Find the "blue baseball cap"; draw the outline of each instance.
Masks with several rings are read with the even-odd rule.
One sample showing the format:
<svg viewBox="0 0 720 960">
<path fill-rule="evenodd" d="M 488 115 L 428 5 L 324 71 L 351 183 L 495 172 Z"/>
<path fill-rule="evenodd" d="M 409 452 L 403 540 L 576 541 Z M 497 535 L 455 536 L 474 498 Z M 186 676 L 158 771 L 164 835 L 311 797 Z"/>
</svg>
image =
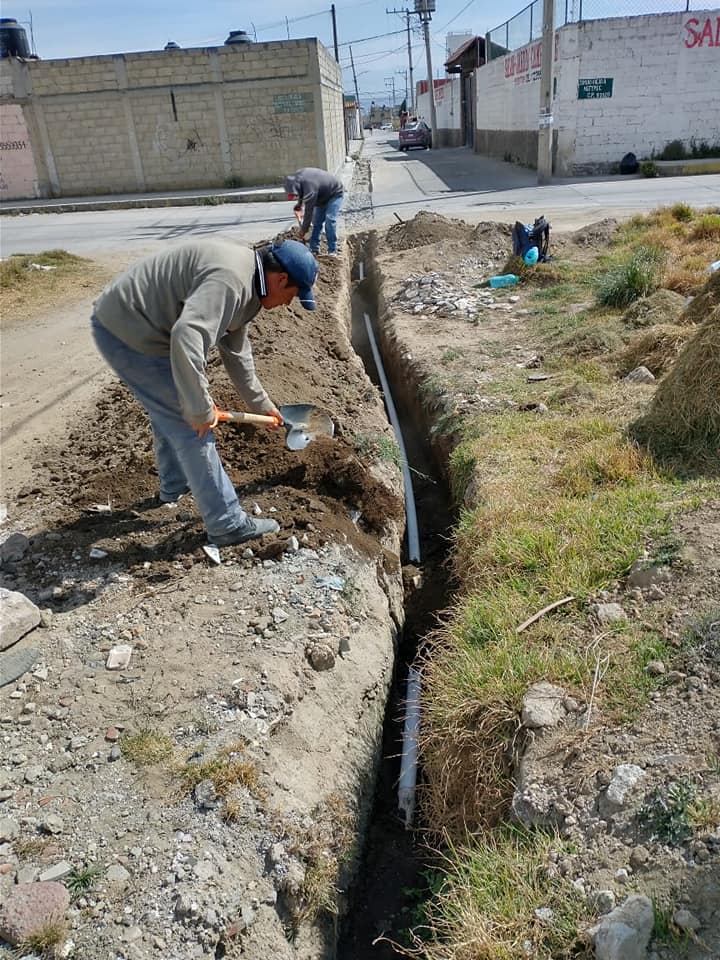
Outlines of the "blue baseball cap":
<svg viewBox="0 0 720 960">
<path fill-rule="evenodd" d="M 318 264 L 310 250 L 302 243 L 295 240 L 286 240 L 271 247 L 271 252 L 287 272 L 292 283 L 298 287 L 298 298 L 303 307 L 308 310 L 313 310 L 317 307 L 312 288 L 317 278 L 318 272 Z"/>
</svg>

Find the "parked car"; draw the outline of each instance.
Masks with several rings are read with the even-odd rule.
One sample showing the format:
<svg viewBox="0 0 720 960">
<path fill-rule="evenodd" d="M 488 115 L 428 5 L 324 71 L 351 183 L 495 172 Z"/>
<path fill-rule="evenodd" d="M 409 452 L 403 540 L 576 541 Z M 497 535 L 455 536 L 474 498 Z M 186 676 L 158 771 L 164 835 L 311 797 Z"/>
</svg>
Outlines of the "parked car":
<svg viewBox="0 0 720 960">
<path fill-rule="evenodd" d="M 423 121 L 416 121 L 418 122 L 408 124 L 399 131 L 399 151 L 407 151 L 411 148 L 416 147 L 427 149 L 431 148 L 432 144 L 432 137 L 431 130 L 427 124 Z"/>
<path fill-rule="evenodd" d="M 381 131 L 392 131 L 393 127 L 392 123 L 386 122 L 381 125 L 380 128 Z"/>
</svg>

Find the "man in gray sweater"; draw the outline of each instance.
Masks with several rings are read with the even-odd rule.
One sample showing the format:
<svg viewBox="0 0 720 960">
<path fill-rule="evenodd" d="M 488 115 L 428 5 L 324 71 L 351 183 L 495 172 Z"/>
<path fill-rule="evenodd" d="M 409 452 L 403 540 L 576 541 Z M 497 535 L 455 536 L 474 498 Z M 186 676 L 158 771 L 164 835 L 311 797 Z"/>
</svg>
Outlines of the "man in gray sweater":
<svg viewBox="0 0 720 960">
<path fill-rule="evenodd" d="M 205 369 L 210 348 L 217 346 L 229 376 L 250 411 L 281 417 L 255 373 L 248 327 L 261 308 L 271 309 L 290 303 L 296 296 L 307 310 L 316 309 L 312 289 L 319 267 L 306 246 L 292 239 L 257 251 L 226 240 L 184 242 L 137 263 L 109 285 L 95 302 L 92 322 L 94 338 L 101 354 L 146 410 L 151 420 L 160 486 L 159 501 L 173 505 L 184 494 L 191 491 L 212 543 L 219 545 L 237 544 L 280 530 L 275 520 L 254 519 L 247 516 L 217 454 L 212 428 L 217 424 L 217 411 L 210 395 Z"/>
<path fill-rule="evenodd" d="M 297 201 L 293 209 L 298 215 L 303 212 L 302 221 L 299 228 L 300 237 L 304 240 L 312 224 L 312 231 L 309 243 L 311 252 L 318 254 L 323 225 L 325 229 L 329 255 L 336 256 L 338 251 L 337 230 L 337 220 L 343 201 L 344 192 L 342 182 L 335 176 L 319 168 L 302 168 L 284 179 L 285 187 L 288 198 Z"/>
</svg>

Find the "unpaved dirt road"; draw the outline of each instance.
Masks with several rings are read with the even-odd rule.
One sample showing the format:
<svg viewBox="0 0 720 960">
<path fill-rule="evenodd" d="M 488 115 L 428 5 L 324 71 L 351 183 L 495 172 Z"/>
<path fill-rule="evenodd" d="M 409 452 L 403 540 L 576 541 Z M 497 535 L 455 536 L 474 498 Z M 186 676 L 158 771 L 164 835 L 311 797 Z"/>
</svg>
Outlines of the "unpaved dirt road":
<svg viewBox="0 0 720 960">
<path fill-rule="evenodd" d="M 65 307 L 31 317 L 2 331 L 2 395 L 1 406 L 2 478 L 3 496 L 11 500 L 21 487 L 27 483 L 33 471 L 32 463 L 39 444 L 58 433 L 77 411 L 83 408 L 103 382 L 111 380 L 95 349 L 90 332 L 89 320 L 93 299 L 85 299 Z"/>
</svg>

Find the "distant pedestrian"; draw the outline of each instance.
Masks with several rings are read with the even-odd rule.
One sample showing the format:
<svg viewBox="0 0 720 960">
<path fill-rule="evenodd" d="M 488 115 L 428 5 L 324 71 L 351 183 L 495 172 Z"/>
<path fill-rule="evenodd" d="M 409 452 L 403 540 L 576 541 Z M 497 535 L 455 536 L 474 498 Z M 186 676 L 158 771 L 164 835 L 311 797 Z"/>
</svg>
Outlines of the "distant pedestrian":
<svg viewBox="0 0 720 960">
<path fill-rule="evenodd" d="M 276 520 L 248 517 L 218 456 L 212 431 L 217 423 L 217 410 L 212 399 L 205 370 L 210 349 L 216 345 L 231 381 L 250 411 L 283 419 L 256 375 L 248 327 L 262 307 L 269 310 L 290 303 L 296 296 L 306 310 L 316 309 L 312 288 L 318 273 L 317 262 L 304 245 L 292 239 L 256 250 L 227 240 L 199 240 L 173 246 L 132 266 L 105 289 L 94 305 L 93 333 L 98 350 L 146 411 L 151 421 L 159 483 L 158 503 L 172 505 L 191 490 L 211 542 L 221 546 L 242 543 L 280 530 Z"/>
<path fill-rule="evenodd" d="M 299 237 L 304 241 L 312 225 L 309 244 L 312 253 L 316 255 L 319 251 L 321 237 L 324 225 L 329 254 L 334 257 L 338 251 L 337 228 L 337 219 L 343 203 L 344 193 L 342 182 L 338 178 L 324 170 L 310 167 L 301 169 L 292 175 L 285 178 L 285 187 L 288 198 L 297 201 L 293 209 L 298 214 L 302 213 L 302 220 L 299 227 Z"/>
</svg>

